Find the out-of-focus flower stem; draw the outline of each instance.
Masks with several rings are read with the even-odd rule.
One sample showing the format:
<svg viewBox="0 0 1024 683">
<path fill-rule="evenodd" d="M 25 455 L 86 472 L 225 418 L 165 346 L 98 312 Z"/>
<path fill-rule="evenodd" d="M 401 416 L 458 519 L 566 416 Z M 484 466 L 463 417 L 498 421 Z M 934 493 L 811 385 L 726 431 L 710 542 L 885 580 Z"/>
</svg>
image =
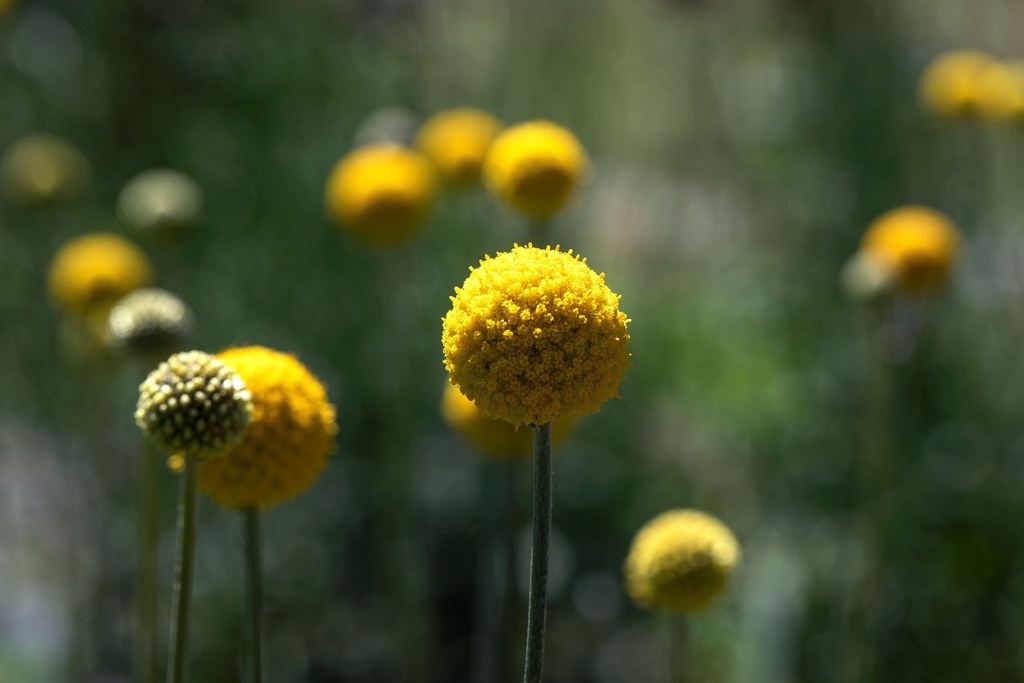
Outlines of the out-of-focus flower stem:
<svg viewBox="0 0 1024 683">
<path fill-rule="evenodd" d="M 248 665 L 250 669 L 249 680 L 253 683 L 262 683 L 262 629 L 263 597 L 261 511 L 254 507 L 249 507 L 243 511 L 246 566 L 247 619 Z"/>
<path fill-rule="evenodd" d="M 542 680 L 544 657 L 544 642 L 546 626 L 546 607 L 550 533 L 552 513 L 552 468 L 551 464 L 552 446 L 551 421 L 542 425 L 534 426 L 534 491 L 533 536 L 530 576 L 530 587 L 524 683 L 538 683 Z"/>
<path fill-rule="evenodd" d="M 168 672 L 167 683 L 185 683 L 187 679 L 187 658 L 190 608 L 194 569 L 196 521 L 197 466 L 196 457 L 186 454 L 184 458 L 184 469 L 182 474 L 181 495 L 178 511 L 178 551 L 171 611 L 171 625 L 169 645 Z"/>
</svg>

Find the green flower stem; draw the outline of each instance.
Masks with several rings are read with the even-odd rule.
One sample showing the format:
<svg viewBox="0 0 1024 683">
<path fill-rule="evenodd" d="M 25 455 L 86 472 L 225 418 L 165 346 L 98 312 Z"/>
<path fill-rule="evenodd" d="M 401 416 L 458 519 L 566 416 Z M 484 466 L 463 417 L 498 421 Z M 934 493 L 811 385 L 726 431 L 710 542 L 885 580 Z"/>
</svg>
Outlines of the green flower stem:
<svg viewBox="0 0 1024 683">
<path fill-rule="evenodd" d="M 545 219 L 532 219 L 529 223 L 529 241 L 535 247 L 543 249 L 548 244 L 548 235 L 549 221 Z"/>
<path fill-rule="evenodd" d="M 261 511 L 254 507 L 250 507 L 243 510 L 246 566 L 247 618 L 248 664 L 251 674 L 249 679 L 254 683 L 260 683 L 262 679 L 262 631 L 263 597 L 262 543 L 261 532 Z"/>
<path fill-rule="evenodd" d="M 148 441 L 143 446 L 140 461 L 138 489 L 138 523 L 137 610 L 136 665 L 137 680 L 143 683 L 154 683 L 158 678 L 156 651 L 158 602 L 157 572 L 157 557 L 159 537 L 159 475 L 158 454 Z"/>
<path fill-rule="evenodd" d="M 538 683 L 542 680 L 544 656 L 544 643 L 546 624 L 546 606 L 550 532 L 552 513 L 552 472 L 551 461 L 552 447 L 551 422 L 534 427 L 533 449 L 534 453 L 534 493 L 533 538 L 530 575 L 530 588 L 524 683 Z"/>
<path fill-rule="evenodd" d="M 690 679 L 687 673 L 688 645 L 689 638 L 688 631 L 688 624 L 685 615 L 679 614 L 669 614 L 667 618 L 668 626 L 668 642 L 669 648 L 668 657 L 669 683 L 687 683 Z"/>
<path fill-rule="evenodd" d="M 167 683 L 184 683 L 187 679 L 187 658 L 190 606 L 194 572 L 196 521 L 197 463 L 194 457 L 186 454 L 184 458 L 184 470 L 182 475 L 181 494 L 178 511 L 178 549 L 174 588 L 171 611 L 171 626 L 169 646 L 168 673 Z"/>
</svg>

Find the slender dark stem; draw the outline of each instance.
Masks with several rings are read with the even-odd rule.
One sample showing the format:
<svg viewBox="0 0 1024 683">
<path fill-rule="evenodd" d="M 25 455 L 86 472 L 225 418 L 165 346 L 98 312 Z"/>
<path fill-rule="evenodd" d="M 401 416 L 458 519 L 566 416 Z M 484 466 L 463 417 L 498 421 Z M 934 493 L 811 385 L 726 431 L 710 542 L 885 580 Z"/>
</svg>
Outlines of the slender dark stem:
<svg viewBox="0 0 1024 683">
<path fill-rule="evenodd" d="M 138 491 L 138 540 L 139 546 L 137 588 L 137 629 L 136 652 L 137 680 L 143 683 L 155 683 L 158 679 L 156 653 L 158 597 L 157 580 L 157 555 L 159 536 L 159 466 L 157 452 L 145 441 L 140 455 Z"/>
<path fill-rule="evenodd" d="M 690 679 L 686 670 L 688 642 L 688 626 L 685 615 L 679 614 L 670 614 L 666 616 L 668 621 L 669 667 L 669 683 L 687 683 Z"/>
<path fill-rule="evenodd" d="M 534 427 L 534 492 L 533 541 L 531 559 L 529 604 L 524 683 L 538 683 L 542 680 L 544 657 L 544 642 L 546 626 L 546 603 L 550 532 L 552 512 L 552 474 L 551 459 L 552 449 L 551 422 Z"/>
<path fill-rule="evenodd" d="M 196 520 L 196 486 L 197 464 L 194 457 L 186 455 L 184 459 L 184 467 L 178 513 L 178 551 L 171 614 L 171 624 L 168 666 L 168 683 L 184 683 L 187 679 L 187 656 L 190 608 L 194 569 Z"/>
<path fill-rule="evenodd" d="M 262 624 L 263 602 L 262 551 L 261 524 L 261 511 L 254 507 L 250 507 L 243 510 L 244 522 L 245 552 L 246 559 L 248 642 L 248 663 L 251 673 L 250 680 L 254 683 L 262 683 Z"/>
<path fill-rule="evenodd" d="M 529 241 L 534 247 L 542 249 L 547 245 L 548 238 L 547 233 L 549 225 L 549 221 L 545 219 L 532 219 L 529 223 Z"/>
</svg>

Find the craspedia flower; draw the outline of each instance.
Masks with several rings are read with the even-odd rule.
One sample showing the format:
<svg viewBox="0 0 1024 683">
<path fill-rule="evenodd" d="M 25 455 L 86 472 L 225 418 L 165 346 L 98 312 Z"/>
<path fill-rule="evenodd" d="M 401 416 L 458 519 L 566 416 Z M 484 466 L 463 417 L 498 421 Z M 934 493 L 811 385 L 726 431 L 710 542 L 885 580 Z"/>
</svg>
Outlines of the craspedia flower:
<svg viewBox="0 0 1024 683">
<path fill-rule="evenodd" d="M 421 227 L 428 217 L 436 192 L 436 176 L 428 160 L 420 153 L 397 145 L 382 143 L 357 149 L 340 161 L 333 169 L 328 179 L 325 192 L 325 201 L 328 212 L 337 222 L 346 227 L 356 236 L 368 242 L 380 244 L 393 244 L 401 242 Z"/>
<path fill-rule="evenodd" d="M 152 279 L 152 269 L 148 258 L 130 242 L 116 235 L 108 233 L 94 233 L 77 238 L 65 244 L 54 257 L 49 267 L 48 282 L 49 293 L 55 305 L 64 312 L 84 316 L 100 311 L 105 316 L 110 307 L 125 295 L 150 283 Z"/>
<path fill-rule="evenodd" d="M 217 455 L 240 440 L 249 424 L 253 409 L 251 396 L 244 382 L 235 370 L 214 356 L 198 351 L 177 353 L 160 364 L 139 387 L 140 394 L 135 415 L 136 423 L 156 446 L 173 453 L 182 453 L 188 457 L 205 458 Z"/>
<path fill-rule="evenodd" d="M 192 226 L 196 222 L 202 207 L 202 192 L 197 183 L 184 173 L 170 169 L 151 169 L 138 174 L 126 184 L 119 195 L 117 206 L 118 214 L 123 222 L 142 231 L 156 233 L 177 232 Z"/>
<path fill-rule="evenodd" d="M 447 382 L 441 404 L 441 415 L 447 425 L 462 435 L 469 442 L 485 455 L 511 459 L 527 458 L 531 456 L 533 447 L 531 430 L 523 428 L 518 429 L 507 421 L 493 419 L 482 415 L 476 405 L 461 392 L 458 387 Z M 555 420 L 552 425 L 552 440 L 555 445 L 564 440 L 572 430 L 574 418 L 566 417 Z"/>
<path fill-rule="evenodd" d="M 1024 62 L 1019 61 L 1011 62 L 994 61 L 980 71 L 978 76 L 976 109 L 981 116 L 995 121 L 1021 120 L 1024 116 Z"/>
<path fill-rule="evenodd" d="M 111 310 L 107 319 L 107 341 L 110 348 L 135 354 L 166 354 L 178 348 L 190 336 L 194 323 L 194 317 L 190 309 L 177 295 L 162 289 L 147 288 L 134 291 L 119 301 Z"/>
<path fill-rule="evenodd" d="M 565 206 L 575 193 L 588 167 L 588 161 L 583 147 L 570 131 L 552 122 L 540 120 L 517 125 L 507 129 L 494 141 L 485 160 L 484 171 L 487 184 L 492 191 L 517 210 L 531 218 L 547 218 Z"/>
<path fill-rule="evenodd" d="M 885 213 L 875 220 L 869 227 L 862 240 L 861 251 L 883 267 L 891 270 L 895 281 L 900 288 L 910 293 L 922 293 L 936 289 L 946 282 L 958 252 L 960 241 L 956 227 L 942 214 L 932 209 L 919 206 L 904 206 Z"/>
<path fill-rule="evenodd" d="M 926 107 L 939 115 L 952 117 L 970 115 L 977 112 L 979 76 L 995 60 L 990 54 L 975 50 L 957 50 L 940 55 L 929 64 L 922 75 L 919 87 L 920 98 Z"/>
<path fill-rule="evenodd" d="M 325 387 L 293 356 L 257 346 L 229 349 L 218 355 L 219 359 L 233 367 L 244 380 L 252 396 L 253 409 L 251 426 L 241 442 L 220 456 L 201 463 L 198 474 L 198 483 L 201 490 L 222 505 L 233 508 L 257 507 L 265 509 L 300 493 L 312 484 L 324 468 L 333 449 L 333 438 L 337 430 L 334 408 L 328 401 Z"/>
<path fill-rule="evenodd" d="M 416 139 L 416 147 L 431 159 L 443 180 L 451 186 L 466 187 L 479 182 L 485 157 L 491 145 L 501 130 L 501 124 L 495 117 L 484 111 L 472 108 L 461 108 L 443 111 L 428 119 L 420 129 Z"/>
<path fill-rule="evenodd" d="M 619 309 L 619 296 L 611 291 L 600 276 L 571 251 L 517 246 L 509 252 L 482 260 L 451 299 L 453 306 L 443 319 L 442 344 L 451 381 L 487 416 L 517 425 L 543 424 L 562 416 L 578 416 L 596 412 L 605 401 L 617 396 L 617 387 L 629 363 L 627 317 Z"/>
<path fill-rule="evenodd" d="M 634 539 L 625 563 L 625 590 L 632 600 L 640 606 L 676 612 L 688 612 L 706 608 L 721 594 L 741 554 L 738 541 L 728 527 L 715 517 L 695 510 L 679 509 L 663 513 L 644 525 Z"/>
<path fill-rule="evenodd" d="M 87 188 L 90 173 L 88 162 L 78 149 L 59 137 L 46 134 L 36 134 L 20 139 L 7 150 L 0 162 L 0 177 L 7 195 L 17 202 L 30 205 L 66 201 L 76 198 Z"/>
</svg>

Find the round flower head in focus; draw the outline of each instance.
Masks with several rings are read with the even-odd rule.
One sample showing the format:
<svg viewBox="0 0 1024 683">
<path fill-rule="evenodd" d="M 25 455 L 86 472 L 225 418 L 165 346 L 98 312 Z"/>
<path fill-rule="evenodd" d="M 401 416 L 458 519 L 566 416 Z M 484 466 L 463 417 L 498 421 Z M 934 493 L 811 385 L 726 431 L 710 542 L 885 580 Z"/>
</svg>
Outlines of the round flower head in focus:
<svg viewBox="0 0 1024 683">
<path fill-rule="evenodd" d="M 48 286 L 51 298 L 57 307 L 65 312 L 83 316 L 101 311 L 104 315 L 114 303 L 129 293 L 150 283 L 152 279 L 152 269 L 148 258 L 137 248 L 125 239 L 111 233 L 94 233 L 77 238 L 65 244 L 54 257 L 49 267 Z"/>
<path fill-rule="evenodd" d="M 357 149 L 343 159 L 335 166 L 328 179 L 325 192 L 326 206 L 331 216 L 358 237 L 368 242 L 380 244 L 393 244 L 401 242 L 419 229 L 426 220 L 431 209 L 436 191 L 436 178 L 429 161 L 420 153 L 395 145 L 384 143 Z"/>
<path fill-rule="evenodd" d="M 190 335 L 194 324 L 193 314 L 179 297 L 165 290 L 153 288 L 135 290 L 119 301 L 110 312 L 107 321 L 107 339 L 110 347 L 135 354 L 146 355 L 166 354 L 178 349 Z"/>
<path fill-rule="evenodd" d="M 447 383 L 442 398 L 441 415 L 447 425 L 464 436 L 466 440 L 486 455 L 509 459 L 528 458 L 532 456 L 533 433 L 528 429 L 518 428 L 503 420 L 496 420 L 482 415 L 474 403 L 470 400 L 454 385 Z M 572 429 L 575 420 L 569 417 L 554 420 L 552 427 L 552 440 L 556 445 L 565 439 Z"/>
<path fill-rule="evenodd" d="M 125 185 L 118 198 L 117 209 L 120 218 L 127 224 L 146 232 L 172 232 L 191 227 L 197 219 L 202 207 L 202 193 L 197 183 L 183 173 L 169 169 L 151 169 L 138 174 Z"/>
<path fill-rule="evenodd" d="M 240 440 L 248 427 L 253 410 L 251 396 L 244 382 L 234 369 L 215 357 L 199 351 L 190 351 L 173 355 L 154 370 L 140 386 L 140 394 L 134 420 L 155 445 L 172 453 L 180 452 L 189 457 L 205 458 L 217 455 Z"/>
<path fill-rule="evenodd" d="M 242 441 L 219 457 L 202 463 L 198 475 L 199 488 L 220 504 L 232 508 L 258 507 L 264 509 L 296 495 L 311 486 L 323 469 L 334 446 L 333 438 L 337 430 L 334 407 L 328 402 L 325 388 L 294 356 L 255 346 L 226 350 L 217 357 L 234 368 L 245 381 L 252 395 L 253 410 L 251 426 Z"/>
<path fill-rule="evenodd" d="M 959 248 L 959 237 L 955 226 L 942 214 L 929 208 L 917 206 L 905 206 L 890 211 L 877 218 L 869 227 L 862 240 L 861 249 L 865 254 L 893 272 L 895 280 L 900 288 L 911 293 L 922 293 L 936 289 L 946 283 Z"/>
<path fill-rule="evenodd" d="M 618 308 L 619 296 L 611 292 L 601 276 L 570 252 L 516 246 L 513 250 L 481 261 L 452 298 L 453 308 L 444 316 L 442 342 L 450 378 L 485 416 L 519 425 L 543 424 L 561 416 L 578 416 L 596 412 L 605 401 L 617 396 L 617 387 L 629 363 L 627 317 Z"/>
<path fill-rule="evenodd" d="M 688 612 L 706 608 L 721 594 L 740 556 L 740 547 L 733 533 L 717 518 L 695 510 L 682 509 L 664 512 L 646 524 L 635 537 L 625 563 L 625 590 L 632 600 L 640 606 L 676 612 Z"/>
<path fill-rule="evenodd" d="M 986 53 L 974 50 L 958 50 L 941 55 L 931 62 L 922 75 L 919 88 L 921 100 L 928 109 L 942 116 L 963 116 L 977 113 L 979 77 L 986 68 L 994 62 L 994 58 Z"/>
<path fill-rule="evenodd" d="M 20 139 L 7 150 L 0 162 L 0 177 L 7 195 L 17 202 L 29 205 L 66 201 L 77 198 L 88 186 L 90 173 L 88 161 L 75 147 L 59 137 L 43 134 L 36 134 Z"/>
<path fill-rule="evenodd" d="M 1011 62 L 993 61 L 979 73 L 977 87 L 977 110 L 980 115 L 991 120 L 1002 121 L 1024 119 L 1024 62 L 1019 61 Z"/>
<path fill-rule="evenodd" d="M 507 203 L 525 215 L 534 218 L 547 218 L 563 208 L 576 191 L 588 166 L 586 154 L 576 137 L 566 129 L 548 121 L 533 121 L 506 129 L 493 143 L 485 161 L 484 172 L 488 186 Z"/>
<path fill-rule="evenodd" d="M 451 186 L 466 187 L 476 184 L 480 178 L 485 157 L 492 143 L 501 130 L 501 123 L 486 111 L 470 108 L 461 108 L 440 112 L 425 122 L 417 135 L 416 146 L 432 160 L 442 179 Z"/>
</svg>

